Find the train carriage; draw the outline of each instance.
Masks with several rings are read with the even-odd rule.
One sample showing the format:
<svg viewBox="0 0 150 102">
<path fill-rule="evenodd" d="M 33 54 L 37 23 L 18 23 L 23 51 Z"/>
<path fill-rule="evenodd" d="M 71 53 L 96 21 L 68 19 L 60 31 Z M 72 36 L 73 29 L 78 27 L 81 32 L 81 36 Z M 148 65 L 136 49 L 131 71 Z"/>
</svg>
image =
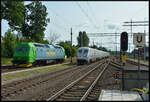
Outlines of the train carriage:
<svg viewBox="0 0 150 102">
<path fill-rule="evenodd" d="M 111 55 L 107 52 L 106 52 L 99 50 L 87 47 L 80 47 L 79 49 L 78 47 L 77 58 L 77 63 L 78 65 L 83 64 L 88 64 L 92 62 L 94 62 L 103 58 L 108 57 Z"/>
</svg>

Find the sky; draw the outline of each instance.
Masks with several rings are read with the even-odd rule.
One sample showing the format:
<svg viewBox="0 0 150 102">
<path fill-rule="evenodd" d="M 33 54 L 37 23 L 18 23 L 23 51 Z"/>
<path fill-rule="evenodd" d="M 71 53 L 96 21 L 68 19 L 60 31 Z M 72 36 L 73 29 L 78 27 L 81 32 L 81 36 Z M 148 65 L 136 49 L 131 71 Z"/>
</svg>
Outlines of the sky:
<svg viewBox="0 0 150 102">
<path fill-rule="evenodd" d="M 121 32 L 126 31 L 127 33 L 131 33 L 130 26 L 121 26 L 125 24 L 124 22 L 130 22 L 132 18 L 132 21 L 149 21 L 149 5 L 148 1 L 106 1 L 108 2 L 100 1 L 70 1 L 42 1 L 42 4 L 46 6 L 48 14 L 47 18 L 50 18 L 50 22 L 47 26 L 45 32 L 45 39 L 47 39 L 47 36 L 51 33 L 55 33 L 59 36 L 55 43 L 57 43 L 60 41 L 67 41 L 71 39 L 71 34 L 70 36 L 71 30 L 70 30 L 72 27 L 72 31 L 73 37 L 72 35 L 73 41 L 73 45 L 77 45 L 77 37 L 79 33 L 79 31 L 86 31 L 87 34 L 92 33 L 115 33 L 115 32 L 120 34 Z M 115 41 L 115 36 L 103 36 L 99 34 L 95 36 L 89 35 L 88 34 L 90 41 L 90 45 L 96 44 L 98 46 L 102 46 L 114 51 L 116 50 L 116 46 L 118 51 L 120 50 L 120 36 L 117 36 L 116 40 Z M 149 27 L 147 26 L 135 26 L 132 28 L 132 32 L 135 33 L 141 32 L 142 34 L 144 31 L 149 34 Z M 7 21 L 3 20 L 2 21 L 1 25 L 2 37 L 6 31 L 7 31 L 9 27 L 7 23 Z M 129 36 L 129 40 L 130 46 L 129 45 L 127 50 L 131 52 L 134 48 L 133 41 L 133 37 Z M 146 36 L 146 42 L 148 42 L 148 36 Z M 25 4 L 31 3 L 26 1 Z M 114 44 L 114 43 L 118 43 L 119 44 Z"/>
</svg>

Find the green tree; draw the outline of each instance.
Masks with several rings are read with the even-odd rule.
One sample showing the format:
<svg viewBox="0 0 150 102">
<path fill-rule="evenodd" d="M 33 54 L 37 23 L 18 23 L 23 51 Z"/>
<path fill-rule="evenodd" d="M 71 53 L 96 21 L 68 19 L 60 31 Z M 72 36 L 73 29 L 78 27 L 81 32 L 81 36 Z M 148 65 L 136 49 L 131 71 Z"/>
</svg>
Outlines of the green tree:
<svg viewBox="0 0 150 102">
<path fill-rule="evenodd" d="M 42 42 L 45 35 L 44 32 L 46 28 L 48 22 L 50 22 L 50 20 L 51 19 L 47 18 L 48 12 L 47 14 L 47 9 L 44 4 L 43 6 L 42 3 L 39 1 L 33 1 L 33 2 L 25 6 L 26 8 L 24 12 L 25 12 L 24 15 L 25 13 L 25 18 L 24 18 L 25 20 L 22 26 L 22 35 L 28 39 L 32 39 L 36 42 L 40 42 L 38 43 Z"/>
<path fill-rule="evenodd" d="M 81 47 L 85 46 L 83 47 L 88 47 L 89 45 L 89 39 L 85 31 L 81 32 L 80 30 L 79 35 L 77 38 L 79 48 L 80 47 L 83 46 Z"/>
<path fill-rule="evenodd" d="M 99 50 L 106 51 L 107 51 L 107 48 L 101 46 L 99 47 L 95 45 L 89 47 L 94 48 Z"/>
<path fill-rule="evenodd" d="M 10 29 L 8 29 L 8 30 L 5 34 L 3 40 L 2 54 L 4 54 L 1 56 L 8 57 L 13 57 L 13 53 L 16 46 L 16 38 L 14 34 L 12 33 Z"/>
<path fill-rule="evenodd" d="M 23 12 L 25 8 L 23 2 L 17 1 L 1 1 L 1 19 L 3 19 L 7 20 L 9 25 L 12 30 L 19 30 L 20 29 L 22 24 L 24 20 L 24 18 L 23 20 L 24 16 Z"/>
<path fill-rule="evenodd" d="M 96 48 L 97 49 L 99 48 L 95 45 L 94 45 L 92 46 L 90 47 L 92 48 Z"/>
<path fill-rule="evenodd" d="M 55 32 L 50 31 L 46 38 L 47 38 L 47 39 L 49 43 L 50 44 L 54 44 L 56 41 L 60 36 Z"/>
<path fill-rule="evenodd" d="M 82 44 L 83 42 L 82 37 L 83 39 L 82 34 L 82 32 L 80 30 L 79 34 L 78 38 L 77 36 L 78 47 L 80 47 L 84 44 Z"/>
<path fill-rule="evenodd" d="M 59 45 L 63 47 L 65 50 L 67 57 L 71 57 L 71 48 L 70 41 L 66 41 L 64 42 L 60 42 Z M 76 46 L 72 46 L 72 57 L 76 56 L 77 52 L 77 47 Z"/>
<path fill-rule="evenodd" d="M 71 50 L 70 45 L 65 42 L 60 42 L 59 45 L 63 47 L 65 50 L 65 52 L 68 58 L 69 57 L 71 56 Z"/>
<path fill-rule="evenodd" d="M 48 40 L 44 40 L 40 43 L 47 44 L 49 44 L 49 41 Z"/>
<path fill-rule="evenodd" d="M 108 50 L 104 47 L 100 47 L 102 46 L 98 47 L 98 49 L 103 51 L 107 51 Z"/>
</svg>

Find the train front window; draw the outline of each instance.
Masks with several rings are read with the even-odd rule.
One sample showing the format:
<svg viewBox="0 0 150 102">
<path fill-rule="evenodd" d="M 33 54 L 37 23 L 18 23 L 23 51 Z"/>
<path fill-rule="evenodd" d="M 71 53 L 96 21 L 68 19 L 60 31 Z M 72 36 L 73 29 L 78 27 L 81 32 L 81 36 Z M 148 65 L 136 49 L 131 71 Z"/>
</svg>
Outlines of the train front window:
<svg viewBox="0 0 150 102">
<path fill-rule="evenodd" d="M 82 50 L 79 50 L 80 55 L 82 52 Z"/>
<path fill-rule="evenodd" d="M 81 56 L 82 54 L 82 49 L 80 49 L 79 51 L 78 49 L 78 52 L 77 56 Z"/>
<path fill-rule="evenodd" d="M 84 51 L 83 55 L 86 56 L 87 56 L 88 52 L 88 50 L 84 50 Z"/>
<path fill-rule="evenodd" d="M 15 51 L 20 52 L 25 52 L 29 49 L 25 47 L 19 47 L 15 49 L 17 50 Z"/>
</svg>

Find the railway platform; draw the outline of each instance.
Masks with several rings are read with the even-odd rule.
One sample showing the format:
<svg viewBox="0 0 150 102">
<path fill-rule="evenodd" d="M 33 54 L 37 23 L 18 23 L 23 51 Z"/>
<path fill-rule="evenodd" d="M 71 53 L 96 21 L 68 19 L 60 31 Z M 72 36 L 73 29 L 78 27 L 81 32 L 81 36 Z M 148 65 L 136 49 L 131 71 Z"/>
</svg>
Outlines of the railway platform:
<svg viewBox="0 0 150 102">
<path fill-rule="evenodd" d="M 142 65 L 149 66 L 149 61 L 146 61 L 140 60 L 140 64 Z M 127 58 L 128 61 L 132 61 L 133 62 L 138 63 L 138 60 L 137 59 Z"/>
<path fill-rule="evenodd" d="M 122 70 L 123 68 L 121 78 L 118 79 L 121 79 L 122 83 L 122 88 L 119 90 L 109 90 L 103 89 L 100 94 L 98 100 L 99 101 L 145 101 L 149 100 L 149 94 L 145 94 L 145 90 L 144 92 L 143 90 L 146 86 L 148 82 L 149 84 L 149 68 L 147 63 L 147 65 L 141 64 L 140 66 L 140 70 L 138 70 L 138 65 L 136 65 L 131 63 L 125 62 L 127 63 L 123 66 L 121 66 Z M 149 88 L 148 86 L 148 90 L 149 92 Z M 143 92 L 139 92 L 142 90 Z M 135 89 L 134 91 L 132 90 Z"/>
<path fill-rule="evenodd" d="M 114 90 L 102 90 L 100 95 L 98 101 L 143 101 L 141 97 L 138 92 L 132 91 L 128 91 Z"/>
<path fill-rule="evenodd" d="M 130 64 L 127 62 L 126 62 L 125 66 L 122 66 L 124 70 L 138 70 L 138 65 Z M 144 65 L 140 64 L 140 70 L 147 70 L 148 72 L 149 68 L 149 67 Z"/>
</svg>

